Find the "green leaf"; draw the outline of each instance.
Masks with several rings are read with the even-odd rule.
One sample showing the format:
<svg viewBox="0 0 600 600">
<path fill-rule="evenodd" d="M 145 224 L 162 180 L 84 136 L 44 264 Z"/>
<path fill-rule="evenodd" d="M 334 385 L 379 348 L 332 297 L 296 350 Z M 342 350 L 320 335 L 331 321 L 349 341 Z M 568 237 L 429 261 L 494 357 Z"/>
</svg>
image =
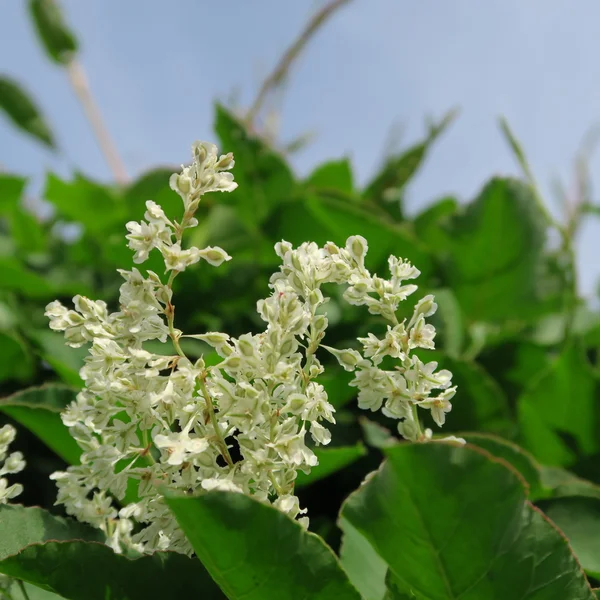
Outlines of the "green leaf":
<svg viewBox="0 0 600 600">
<path fill-rule="evenodd" d="M 60 413 L 70 402 L 74 401 L 76 393 L 73 389 L 60 385 L 48 384 L 44 386 L 29 388 L 4 398 L 0 399 L 0 411 L 6 414 L 35 434 L 42 441 L 59 456 L 69 464 L 79 464 L 79 458 L 82 451 L 71 436 L 67 427 L 61 422 Z"/>
<path fill-rule="evenodd" d="M 22 584 L 25 590 L 25 596 L 21 587 L 21 585 L 17 580 L 14 580 L 8 590 L 10 594 L 10 600 L 62 600 L 64 597 L 42 589 L 33 585 L 26 583 Z"/>
<path fill-rule="evenodd" d="M 361 415 L 358 419 L 359 424 L 362 430 L 364 439 L 367 445 L 376 448 L 382 448 L 399 443 L 399 439 L 391 434 L 392 432 L 378 423 L 371 420 Z"/>
<path fill-rule="evenodd" d="M 426 360 L 437 361 L 440 369 L 449 369 L 453 375 L 453 385 L 458 385 L 458 392 L 452 402 L 453 408 L 448 415 L 444 430 L 453 432 L 462 431 L 484 431 L 493 433 L 506 434 L 510 433 L 512 428 L 510 411 L 507 398 L 499 385 L 487 372 L 481 365 L 470 360 L 456 359 L 450 357 L 439 351 L 429 351 Z M 428 425 L 435 431 L 439 428 L 428 420 Z"/>
<path fill-rule="evenodd" d="M 317 466 L 313 467 L 308 475 L 299 471 L 295 482 L 296 488 L 309 485 L 343 469 L 367 454 L 366 448 L 360 442 L 353 446 L 343 446 L 327 448 L 317 447 L 312 449 L 319 461 Z"/>
<path fill-rule="evenodd" d="M 590 586 L 562 534 L 538 511 L 527 502 L 523 482 L 514 470 L 482 453 L 474 447 L 435 442 L 415 445 L 403 444 L 385 449 L 388 461 L 344 503 L 341 513 L 371 544 L 377 553 L 387 562 L 394 585 L 400 593 L 422 600 L 494 600 L 498 599 L 563 600 L 567 598 L 593 599 Z"/>
<path fill-rule="evenodd" d="M 56 147 L 54 136 L 51 130 L 37 106 L 27 93 L 13 80 L 4 76 L 0 76 L 0 109 L 3 111 L 16 127 L 40 141 L 47 146 L 54 149 Z"/>
<path fill-rule="evenodd" d="M 343 517 L 339 519 L 338 524 L 343 533 L 340 551 L 340 561 L 351 582 L 357 589 L 364 600 L 383 600 L 386 592 L 385 580 L 387 571 L 387 564 L 376 552 L 366 538 Z"/>
<path fill-rule="evenodd" d="M 104 238 L 107 232 L 117 227 L 123 234 L 122 245 L 126 243 L 124 239 L 125 229 L 124 224 L 126 217 L 126 206 L 111 188 L 91 181 L 79 174 L 77 174 L 72 182 L 63 181 L 53 174 L 49 174 L 46 183 L 44 197 L 56 207 L 59 215 L 68 220 L 82 224 L 86 230 L 99 237 Z"/>
<path fill-rule="evenodd" d="M 577 342 L 566 347 L 551 367 L 534 381 L 518 400 L 518 419 L 524 446 L 531 451 L 540 463 L 552 466 L 565 466 L 571 464 L 576 460 L 577 454 L 590 455 L 600 448 L 596 425 L 596 396 L 597 384 L 595 376 L 587 362 L 587 358 Z"/>
<path fill-rule="evenodd" d="M 88 349 L 85 345 L 80 348 L 72 348 L 66 345 L 63 336 L 54 331 L 47 329 L 35 330 L 28 332 L 29 337 L 35 341 L 39 347 L 38 351 L 42 359 L 48 362 L 64 383 L 74 388 L 83 388 L 83 381 L 79 375 L 79 371 L 84 364 L 84 358 L 88 353 Z"/>
<path fill-rule="evenodd" d="M 220 140 L 222 152 L 233 152 L 236 163 L 232 173 L 240 187 L 230 194 L 223 194 L 222 202 L 236 205 L 240 216 L 247 225 L 254 228 L 261 224 L 277 205 L 286 202 L 292 191 L 294 184 L 292 172 L 282 157 L 257 137 L 251 136 L 243 124 L 222 106 L 217 104 L 215 130 Z"/>
<path fill-rule="evenodd" d="M 530 454 L 515 444 L 503 438 L 489 434 L 475 433 L 467 433 L 459 435 L 467 441 L 467 442 L 485 450 L 495 457 L 504 460 L 519 472 L 523 478 L 529 485 L 529 497 L 534 499 L 546 494 L 543 489 L 540 470 L 540 466 Z"/>
<path fill-rule="evenodd" d="M 349 195 L 353 194 L 354 188 L 352 168 L 349 160 L 346 158 L 340 160 L 330 161 L 318 166 L 309 176 L 304 182 L 309 186 L 318 190 L 334 192 L 341 192 Z"/>
<path fill-rule="evenodd" d="M 354 374 L 346 371 L 337 365 L 330 365 L 326 370 L 324 374 L 319 377 L 319 383 L 324 387 L 328 397 L 328 401 L 333 405 L 336 410 L 341 408 L 350 402 L 357 394 L 357 389 L 348 385 L 353 378 Z"/>
<path fill-rule="evenodd" d="M 307 240 L 307 232 L 310 232 L 310 239 L 320 245 L 331 241 L 344 247 L 347 238 L 353 235 L 361 235 L 367 239 L 369 246 L 367 263 L 375 268 L 384 264 L 390 254 L 409 260 L 420 270 L 424 278 L 428 276 L 432 269 L 431 257 L 408 228 L 391 222 L 388 218 L 375 214 L 364 207 L 338 198 L 313 194 L 282 206 L 275 216 L 276 226 L 272 236 L 276 239 L 284 239 L 297 246 Z"/>
<path fill-rule="evenodd" d="M 29 0 L 29 11 L 41 43 L 49 57 L 56 63 L 65 65 L 69 63 L 74 54 L 77 50 L 77 42 L 75 37 L 68 27 L 65 21 L 58 3 L 54 0 Z"/>
<path fill-rule="evenodd" d="M 30 352 L 24 342 L 18 336 L 0 332 L 0 381 L 14 380 L 23 381 L 33 376 L 33 364 Z"/>
<path fill-rule="evenodd" d="M 178 600 L 185 597 L 220 600 L 224 597 L 198 561 L 180 554 L 163 552 L 132 559 L 115 553 L 107 546 L 96 541 L 102 533 L 72 521 L 58 518 L 38 508 L 5 505 L 0 507 L 0 572 L 23 580 L 58 594 L 69 600 L 132 600 L 154 598 L 165 600 Z"/>
<path fill-rule="evenodd" d="M 454 293 L 448 287 L 431 291 L 434 296 L 438 307 L 435 318 L 440 324 L 438 333 L 442 339 L 441 349 L 445 351 L 448 356 L 458 359 L 460 357 L 465 341 L 465 329 L 464 322 L 460 306 Z"/>
<path fill-rule="evenodd" d="M 600 579 L 600 499 L 596 498 L 575 496 L 576 497 L 564 497 L 542 501 L 538 505 L 544 512 L 562 531 L 566 536 L 581 565 L 587 574 L 596 578 Z"/>
<path fill-rule="evenodd" d="M 360 596 L 350 583 L 333 552 L 320 537 L 305 531 L 302 526 L 271 506 L 266 505 L 244 495 L 231 492 L 211 492 L 195 497 L 167 497 L 167 502 L 192 545 L 197 556 L 230 600 L 294 600 L 298 599 L 325 600 L 359 600 Z"/>
<path fill-rule="evenodd" d="M 581 496 L 595 498 L 600 500 L 600 486 L 590 481 L 581 478 L 564 469 L 556 467 L 541 467 L 541 480 L 546 492 L 546 496 L 554 498 L 573 496 Z"/>
<path fill-rule="evenodd" d="M 452 241 L 448 230 L 448 226 L 452 216 L 456 214 L 459 208 L 459 202 L 454 198 L 450 197 L 440 200 L 431 206 L 422 211 L 414 220 L 414 227 L 416 235 L 420 241 L 425 243 L 434 251 L 440 253 L 446 250 Z"/>
<path fill-rule="evenodd" d="M 377 200 L 383 199 L 386 191 L 392 189 L 400 193 L 419 169 L 432 145 L 443 132 L 452 122 L 457 114 L 457 110 L 451 110 L 436 124 L 430 124 L 428 133 L 424 140 L 416 144 L 401 154 L 390 157 L 376 177 L 368 184 L 363 192 L 363 198 Z"/>
<path fill-rule="evenodd" d="M 468 205 L 452 220 L 450 254 L 446 267 L 447 280 L 457 297 L 465 315 L 472 321 L 483 320 L 493 321 L 514 318 L 530 318 L 539 316 L 539 290 L 538 273 L 545 241 L 545 220 L 537 205 L 531 187 L 517 180 L 494 178 L 485 187 L 475 201 Z"/>
<path fill-rule="evenodd" d="M 48 298 L 55 294 L 54 287 L 43 277 L 34 271 L 29 269 L 13 258 L 7 257 L 0 257 L 0 289 L 22 293 L 26 296 L 33 298 Z"/>
<path fill-rule="evenodd" d="M 19 207 L 21 198 L 27 182 L 25 178 L 4 173 L 0 173 L 0 214 L 5 215 L 10 215 Z M 1 85 L 1 78 L 0 80 L 0 87 Z"/>
</svg>

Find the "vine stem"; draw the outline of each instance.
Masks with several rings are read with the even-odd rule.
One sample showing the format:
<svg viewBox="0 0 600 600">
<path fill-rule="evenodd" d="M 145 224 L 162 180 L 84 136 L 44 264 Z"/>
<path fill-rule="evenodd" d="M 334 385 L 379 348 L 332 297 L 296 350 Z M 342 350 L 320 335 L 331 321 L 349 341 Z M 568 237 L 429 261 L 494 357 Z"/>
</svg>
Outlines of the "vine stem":
<svg viewBox="0 0 600 600">
<path fill-rule="evenodd" d="M 334 12 L 352 0 L 333 0 L 324 6 L 312 16 L 304 29 L 293 43 L 284 53 L 280 59 L 275 68 L 263 82 L 255 99 L 253 104 L 246 114 L 246 124 L 251 127 L 254 121 L 260 112 L 269 93 L 281 84 L 293 63 L 318 29 L 323 25 Z"/>
<path fill-rule="evenodd" d="M 99 146 L 117 183 L 124 184 L 128 181 L 128 176 L 124 165 L 103 121 L 99 108 L 95 101 L 91 91 L 85 71 L 81 63 L 74 58 L 66 64 L 66 69 L 70 83 L 75 93 L 83 108 L 85 114 L 93 130 Z"/>
</svg>

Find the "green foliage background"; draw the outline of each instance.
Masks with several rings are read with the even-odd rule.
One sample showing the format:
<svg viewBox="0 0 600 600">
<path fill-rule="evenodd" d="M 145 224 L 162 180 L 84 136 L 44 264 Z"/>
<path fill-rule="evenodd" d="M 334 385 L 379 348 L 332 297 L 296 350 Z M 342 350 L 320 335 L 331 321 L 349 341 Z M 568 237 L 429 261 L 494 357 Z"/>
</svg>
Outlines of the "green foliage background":
<svg viewBox="0 0 600 600">
<path fill-rule="evenodd" d="M 133 567 L 152 576 L 145 589 L 160 589 L 159 575 L 193 581 L 206 598 L 224 597 L 212 580 L 231 598 L 459 598 L 582 598 L 594 597 L 565 541 L 535 507 L 542 509 L 565 533 L 591 584 L 600 579 L 600 399 L 599 375 L 600 315 L 578 297 L 573 245 L 577 227 L 591 207 L 583 201 L 565 224 L 554 221 L 536 187 L 522 150 L 505 123 L 502 128 L 523 171 L 523 179 L 492 177 L 467 203 L 453 197 L 438 198 L 413 219 L 406 216 L 403 199 L 407 187 L 454 116 L 451 112 L 429 127 L 420 142 L 389 158 L 369 184 L 357 187 L 349 160 L 336 158 L 319 166 L 307 178 L 298 179 L 287 159 L 224 106 L 216 105 L 214 129 L 219 148 L 235 154 L 235 193 L 207 196 L 198 213 L 200 224 L 186 240 L 196 246 L 219 245 L 235 258 L 220 268 L 193 268 L 176 279 L 177 327 L 192 334 L 214 329 L 236 335 L 261 327 L 253 308 L 268 292 L 267 280 L 278 264 L 272 245 L 279 240 L 344 243 L 349 235 L 362 234 L 369 242 L 368 269 L 384 274 L 389 254 L 409 259 L 421 270 L 420 294 L 433 293 L 438 301 L 436 350 L 426 355 L 452 371 L 458 388 L 443 434 L 462 434 L 473 447 L 396 445 L 391 421 L 358 409 L 348 375 L 332 363 L 322 380 L 337 411 L 332 446 L 316 450 L 321 464 L 297 482 L 302 505 L 308 507 L 313 535 L 304 534 L 284 516 L 245 498 L 211 494 L 195 499 L 172 499 L 172 507 L 209 574 L 196 562 L 170 555 L 145 558 L 150 567 L 114 556 L 95 541 L 94 532 L 67 534 L 60 518 L 18 507 L 0 513 L 0 570 L 68 598 L 93 598 L 104 584 L 114 598 L 150 597 L 128 587 Z M 76 293 L 116 305 L 120 279 L 115 269 L 132 267 L 132 253 L 126 248 L 124 222 L 141 218 L 147 198 L 155 200 L 171 215 L 180 212 L 180 199 L 167 186 L 172 167 L 158 167 L 126 185 L 101 184 L 76 173 L 70 181 L 48 174 L 42 197 L 53 206 L 53 216 L 44 221 L 25 207 L 26 178 L 0 172 L 0 418 L 20 425 L 19 446 L 28 459 L 23 502 L 52 510 L 55 492 L 46 475 L 67 463 L 77 463 L 79 452 L 58 415 L 82 385 L 78 374 L 85 352 L 65 348 L 61 336 L 48 331 L 43 306 L 57 297 L 67 305 Z M 15 82 L 0 77 L 0 107 L 26 132 L 52 147 L 54 136 L 33 101 Z M 381 320 L 343 302 L 333 288 L 327 344 L 340 346 L 383 327 Z M 50 3 L 31 1 L 32 13 L 50 58 L 64 65 L 76 48 L 76 38 L 63 31 Z M 76 585 L 54 573 L 52 566 L 76 557 L 81 570 L 97 561 L 115 576 Z M 298 549 L 292 567 L 277 553 L 265 555 L 265 530 L 278 541 L 274 550 Z M 25 538 L 7 543 L 12 524 L 26 518 L 33 524 Z M 387 454 L 385 469 L 340 506 Z M 195 340 L 186 340 L 187 355 L 210 354 L 210 349 Z M 61 233 L 71 222 L 81 226 L 81 236 L 69 242 Z M 247 537 L 226 524 L 253 523 Z M 468 585 L 489 562 L 491 575 Z M 340 554 L 349 580 L 324 541 Z M 320 579 L 329 583 L 326 591 L 312 587 Z M 161 270 L 155 255 L 146 268 Z M 264 574 L 269 564 L 278 575 Z"/>
</svg>

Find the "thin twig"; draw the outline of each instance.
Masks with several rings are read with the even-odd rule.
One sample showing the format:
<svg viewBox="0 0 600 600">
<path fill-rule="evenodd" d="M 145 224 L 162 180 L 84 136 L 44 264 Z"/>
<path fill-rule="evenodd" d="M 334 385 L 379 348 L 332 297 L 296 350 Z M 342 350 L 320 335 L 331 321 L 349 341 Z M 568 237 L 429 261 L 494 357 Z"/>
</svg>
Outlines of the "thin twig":
<svg viewBox="0 0 600 600">
<path fill-rule="evenodd" d="M 246 122 L 248 126 L 252 125 L 257 116 L 260 112 L 269 93 L 274 89 L 278 87 L 285 78 L 292 64 L 315 33 L 328 19 L 335 11 L 352 0 L 332 0 L 313 15 L 299 36 L 283 55 L 273 71 L 264 81 L 261 86 L 254 102 L 246 115 Z"/>
<path fill-rule="evenodd" d="M 83 66 L 74 58 L 68 63 L 66 68 L 70 82 L 83 108 L 87 118 L 91 125 L 97 139 L 100 149 L 103 154 L 116 181 L 120 184 L 125 184 L 128 179 L 127 172 L 115 146 L 105 126 L 99 109 L 93 97 Z"/>
</svg>

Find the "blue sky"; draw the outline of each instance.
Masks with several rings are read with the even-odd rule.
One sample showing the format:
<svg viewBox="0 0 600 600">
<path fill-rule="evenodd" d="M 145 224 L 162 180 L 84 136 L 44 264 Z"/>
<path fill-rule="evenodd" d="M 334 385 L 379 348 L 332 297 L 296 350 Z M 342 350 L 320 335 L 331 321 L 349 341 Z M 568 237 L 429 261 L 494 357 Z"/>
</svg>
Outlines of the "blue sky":
<svg viewBox="0 0 600 600">
<path fill-rule="evenodd" d="M 557 175 L 570 182 L 573 159 L 586 132 L 600 120 L 600 38 L 597 34 L 600 6 L 596 0 L 420 0 L 354 0 L 319 32 L 294 69 L 282 102 L 282 139 L 287 140 L 312 129 L 318 134 L 314 142 L 292 160 L 301 175 L 323 160 L 349 155 L 361 183 L 367 180 L 381 160 L 392 130 L 402 130 L 401 144 L 408 144 L 422 134 L 425 115 L 439 116 L 454 105 L 461 108 L 461 116 L 441 140 L 409 190 L 408 207 L 413 213 L 448 192 L 469 200 L 492 174 L 517 174 L 516 166 L 497 127 L 497 116 L 504 114 L 521 140 L 543 190 L 550 196 L 550 183 Z M 194 139 L 212 140 L 213 100 L 227 100 L 235 91 L 242 105 L 250 104 L 261 81 L 319 3 L 306 0 L 232 0 L 225 2 L 134 0 L 61 0 L 67 17 L 82 42 L 81 59 L 109 130 L 132 177 L 155 164 L 184 162 Z M 17 77 L 38 101 L 58 135 L 62 155 L 55 157 L 18 133 L 0 117 L 0 164 L 7 170 L 32 176 L 38 183 L 48 169 L 67 175 L 75 168 L 104 181 L 111 177 L 63 71 L 45 59 L 28 23 L 25 1 L 4 0 L 0 6 L 0 72 Z M 600 274 L 597 257 L 600 247 L 599 224 L 591 220 L 584 228 L 579 244 L 582 292 L 592 294 Z M 600 152 L 591 164 L 593 175 L 600 166 Z"/>
</svg>

